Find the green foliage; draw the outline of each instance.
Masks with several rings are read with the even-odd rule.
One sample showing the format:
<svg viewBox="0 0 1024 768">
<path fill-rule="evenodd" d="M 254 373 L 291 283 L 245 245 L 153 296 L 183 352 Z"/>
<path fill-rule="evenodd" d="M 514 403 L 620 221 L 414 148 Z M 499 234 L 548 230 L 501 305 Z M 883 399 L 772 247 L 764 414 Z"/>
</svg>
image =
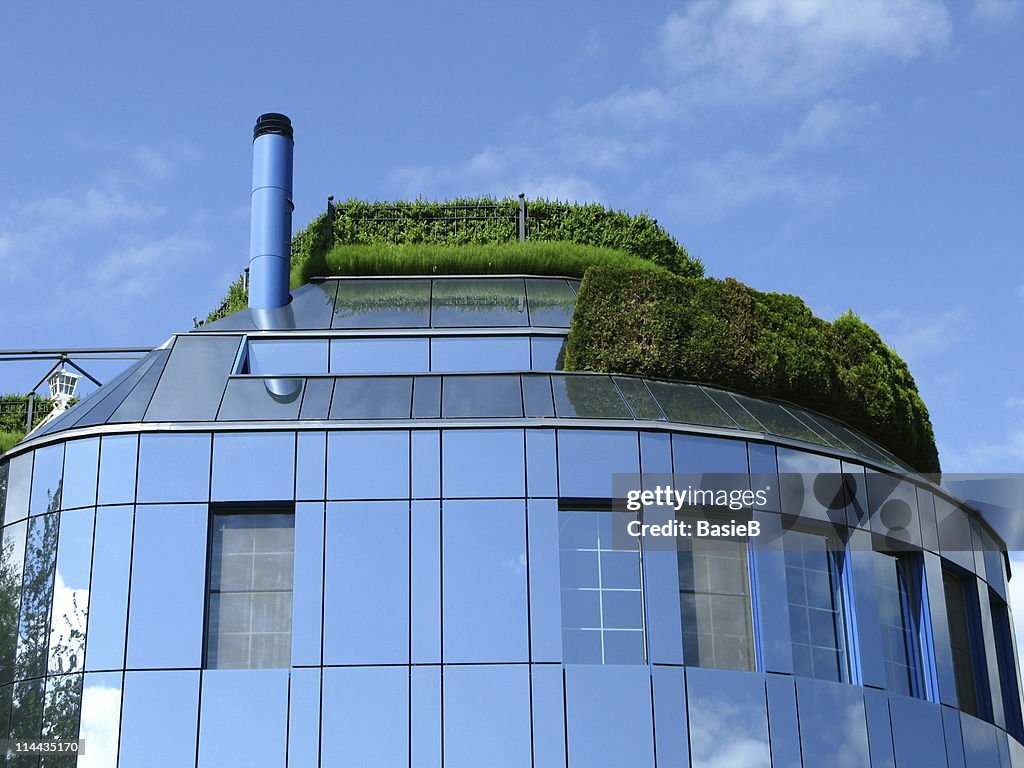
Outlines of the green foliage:
<svg viewBox="0 0 1024 768">
<path fill-rule="evenodd" d="M 602 264 L 669 274 L 665 269 L 620 250 L 561 242 L 528 241 L 477 245 L 439 245 L 433 244 L 391 245 L 385 244 L 336 246 L 326 255 L 326 271 L 320 274 L 341 275 L 523 274 L 581 277 L 589 266 Z"/>
<path fill-rule="evenodd" d="M 814 316 L 799 297 L 756 291 L 734 280 L 697 279 L 599 265 L 588 270 L 583 280 L 566 349 L 565 368 L 697 381 L 762 396 L 777 397 L 830 414 L 859 429 L 921 472 L 939 472 L 939 463 L 929 416 L 905 363 L 883 343 L 877 333 L 850 312 L 831 324 Z"/>
<path fill-rule="evenodd" d="M 0 454 L 1 454 L 7 451 L 23 439 L 24 433 L 20 431 L 0 431 Z"/>
<path fill-rule="evenodd" d="M 26 413 L 27 395 L 13 394 L 0 395 L 0 433 L 24 433 Z M 38 425 L 52 410 L 53 402 L 48 398 L 36 396 L 33 407 L 33 426 Z"/>
</svg>

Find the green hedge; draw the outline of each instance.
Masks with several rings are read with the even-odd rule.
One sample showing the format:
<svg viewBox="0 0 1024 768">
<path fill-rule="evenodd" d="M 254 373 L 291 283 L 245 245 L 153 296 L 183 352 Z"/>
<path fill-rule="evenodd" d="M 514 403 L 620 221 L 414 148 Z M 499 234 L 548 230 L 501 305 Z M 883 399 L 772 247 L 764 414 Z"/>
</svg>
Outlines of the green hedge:
<svg viewBox="0 0 1024 768">
<path fill-rule="evenodd" d="M 814 316 L 801 299 L 794 296 L 758 292 L 736 281 L 684 278 L 669 274 L 602 266 L 589 269 L 582 282 L 565 354 L 566 368 L 696 381 L 762 396 L 776 397 L 833 415 L 865 433 L 922 473 L 939 473 L 939 462 L 929 415 L 905 362 L 883 342 L 878 334 L 850 312 L 831 323 Z"/>
</svg>

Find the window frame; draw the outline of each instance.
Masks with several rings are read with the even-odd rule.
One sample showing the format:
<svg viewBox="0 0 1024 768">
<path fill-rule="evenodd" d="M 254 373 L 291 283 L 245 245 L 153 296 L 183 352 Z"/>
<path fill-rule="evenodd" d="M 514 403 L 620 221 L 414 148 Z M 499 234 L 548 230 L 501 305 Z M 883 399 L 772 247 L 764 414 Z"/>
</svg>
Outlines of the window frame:
<svg viewBox="0 0 1024 768">
<path fill-rule="evenodd" d="M 296 505 L 294 501 L 290 502 L 277 501 L 271 502 L 231 502 L 211 502 L 208 507 L 206 569 L 201 660 L 201 669 L 206 670 L 217 669 L 234 670 L 283 669 L 291 668 L 292 655 L 291 644 L 289 640 L 288 663 L 283 667 L 231 667 L 215 666 L 210 664 L 211 619 L 214 546 L 215 534 L 214 523 L 217 516 L 227 516 L 252 517 L 264 515 L 288 515 L 291 519 L 291 529 L 294 537 L 296 522 Z M 294 601 L 294 545 L 293 543 L 292 580 L 291 593 Z M 289 616 L 289 636 L 291 636 L 294 609 Z"/>
</svg>

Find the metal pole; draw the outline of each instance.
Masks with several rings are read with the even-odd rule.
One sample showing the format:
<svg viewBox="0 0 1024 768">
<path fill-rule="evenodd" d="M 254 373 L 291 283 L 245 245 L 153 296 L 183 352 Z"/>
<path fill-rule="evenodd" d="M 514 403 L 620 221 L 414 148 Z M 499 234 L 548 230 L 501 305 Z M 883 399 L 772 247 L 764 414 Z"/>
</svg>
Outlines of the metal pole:
<svg viewBox="0 0 1024 768">
<path fill-rule="evenodd" d="M 519 242 L 524 242 L 527 236 L 526 223 L 527 210 L 526 207 L 525 193 L 520 193 L 517 218 L 518 232 L 518 238 Z"/>
<path fill-rule="evenodd" d="M 32 430 L 32 425 L 35 393 L 31 391 L 28 395 L 26 407 L 26 434 Z"/>
</svg>

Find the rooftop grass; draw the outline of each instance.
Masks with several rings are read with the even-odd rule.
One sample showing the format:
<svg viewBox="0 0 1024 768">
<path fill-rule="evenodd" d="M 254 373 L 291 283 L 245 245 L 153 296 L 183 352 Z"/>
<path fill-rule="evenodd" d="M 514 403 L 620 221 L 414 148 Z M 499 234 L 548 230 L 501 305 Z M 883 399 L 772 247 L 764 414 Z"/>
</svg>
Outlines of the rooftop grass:
<svg viewBox="0 0 1024 768">
<path fill-rule="evenodd" d="M 939 473 L 940 466 L 928 411 L 905 362 L 882 340 L 879 334 L 850 311 L 831 323 L 815 316 L 799 297 L 758 291 L 731 279 L 686 278 L 664 273 L 600 266 L 589 269 L 581 284 L 565 354 L 565 368 L 691 381 L 784 400 L 829 414 L 860 430 L 922 473 Z"/>
</svg>

